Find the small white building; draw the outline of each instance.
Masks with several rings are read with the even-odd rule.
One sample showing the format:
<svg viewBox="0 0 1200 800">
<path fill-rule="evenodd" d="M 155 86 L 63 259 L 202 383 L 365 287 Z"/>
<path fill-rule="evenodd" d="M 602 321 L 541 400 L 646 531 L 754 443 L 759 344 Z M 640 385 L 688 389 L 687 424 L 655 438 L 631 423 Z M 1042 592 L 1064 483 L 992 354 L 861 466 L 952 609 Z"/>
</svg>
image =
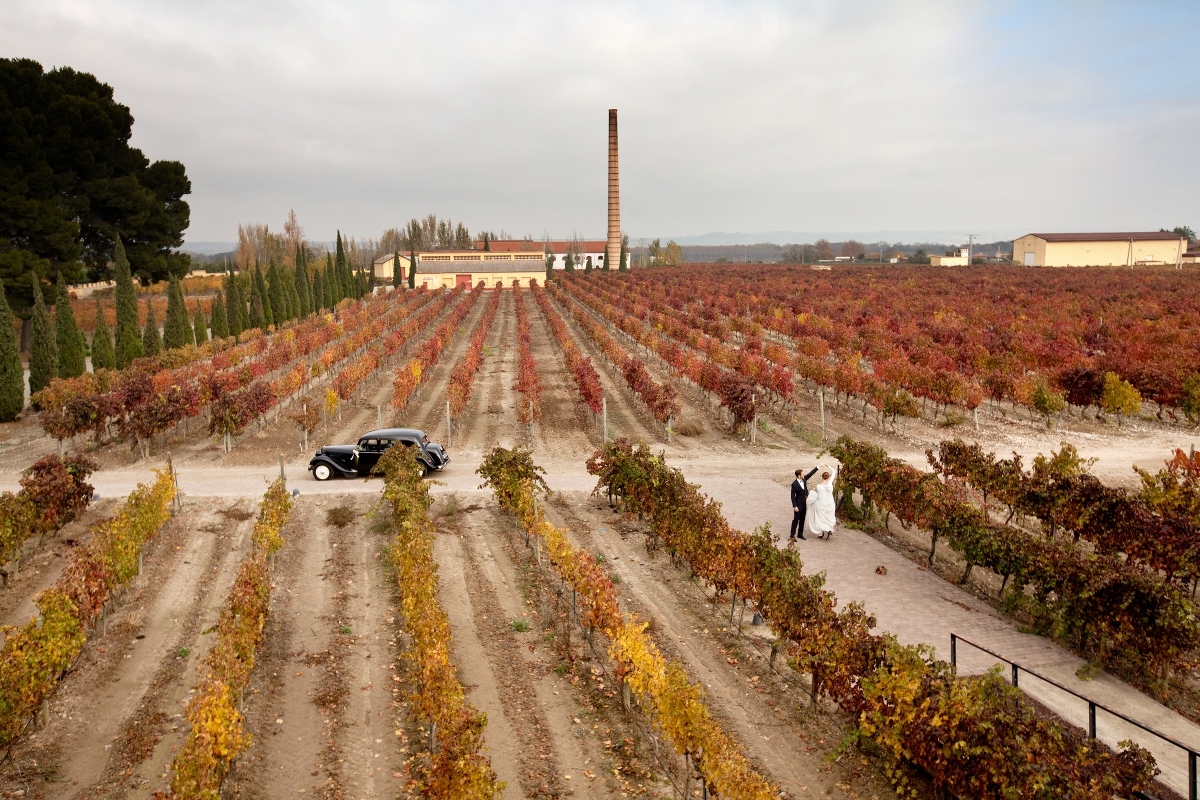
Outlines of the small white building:
<svg viewBox="0 0 1200 800">
<path fill-rule="evenodd" d="M 401 269 L 401 281 L 406 280 L 409 273 L 410 258 L 408 254 L 396 253 L 391 253 L 378 257 L 373 264 L 373 272 L 376 284 L 390 284 L 393 279 L 393 272 L 394 260 L 398 256 Z"/>
</svg>

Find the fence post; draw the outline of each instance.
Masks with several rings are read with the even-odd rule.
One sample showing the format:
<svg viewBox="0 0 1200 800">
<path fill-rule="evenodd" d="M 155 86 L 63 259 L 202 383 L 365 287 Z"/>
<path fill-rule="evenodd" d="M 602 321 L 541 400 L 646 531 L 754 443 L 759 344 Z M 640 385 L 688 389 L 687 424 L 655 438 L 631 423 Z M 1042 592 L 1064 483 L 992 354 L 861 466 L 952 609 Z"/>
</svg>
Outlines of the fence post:
<svg viewBox="0 0 1200 800">
<path fill-rule="evenodd" d="M 824 395 L 824 388 L 822 385 L 819 389 L 820 416 L 821 434 L 821 439 L 823 443 L 825 440 L 825 418 Z"/>
<path fill-rule="evenodd" d="M 950 663 L 956 670 L 957 662 L 956 656 L 957 644 L 957 638 L 956 634 L 952 633 L 950 635 Z"/>
<path fill-rule="evenodd" d="M 1018 685 L 1018 672 L 1019 668 L 1016 663 L 1012 663 L 1011 666 L 1012 679 L 1011 677 L 1012 686 L 1017 687 Z"/>
<path fill-rule="evenodd" d="M 446 403 L 446 414 L 447 436 L 447 449 L 449 449 L 451 441 L 451 416 L 449 400 L 447 398 Z"/>
<path fill-rule="evenodd" d="M 1089 718 L 1089 738 L 1094 739 L 1096 738 L 1096 704 L 1092 701 L 1089 700 L 1088 704 Z"/>
<path fill-rule="evenodd" d="M 1198 800 L 1197 785 L 1197 753 L 1193 751 L 1189 751 L 1189 800 Z"/>
<path fill-rule="evenodd" d="M 603 438 L 604 443 L 607 443 L 608 439 L 608 432 L 607 411 L 606 396 L 602 396 Z"/>
</svg>

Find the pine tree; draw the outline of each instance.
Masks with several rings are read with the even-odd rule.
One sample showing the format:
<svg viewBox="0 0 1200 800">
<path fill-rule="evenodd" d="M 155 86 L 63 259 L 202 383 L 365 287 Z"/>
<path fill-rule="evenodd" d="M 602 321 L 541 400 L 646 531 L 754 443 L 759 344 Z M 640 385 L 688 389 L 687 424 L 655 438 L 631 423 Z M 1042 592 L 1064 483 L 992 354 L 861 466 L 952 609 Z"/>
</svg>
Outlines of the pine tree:
<svg viewBox="0 0 1200 800">
<path fill-rule="evenodd" d="M 167 349 L 174 349 L 182 347 L 190 341 L 190 324 L 180 282 L 176 276 L 172 274 L 169 281 L 167 296 L 167 306 L 163 334 L 163 346 Z"/>
<path fill-rule="evenodd" d="M 230 335 L 225 306 L 224 298 L 219 290 L 212 301 L 211 325 L 211 336 L 213 340 L 223 339 Z"/>
<path fill-rule="evenodd" d="M 306 256 L 303 248 L 298 248 L 297 255 L 297 262 L 294 279 L 294 288 L 297 294 L 298 302 L 298 313 L 300 317 L 307 317 L 313 310 Z"/>
<path fill-rule="evenodd" d="M 402 277 L 398 250 L 394 253 L 393 260 L 393 275 L 392 284 L 394 288 L 399 288 L 402 284 Z"/>
<path fill-rule="evenodd" d="M 142 333 L 142 348 L 145 357 L 152 357 L 159 355 L 163 349 L 162 341 L 155 314 L 153 303 L 148 300 L 147 307 L 147 321 Z"/>
<path fill-rule="evenodd" d="M 208 331 L 206 319 L 202 309 L 202 305 L 198 302 L 193 321 L 193 335 L 195 343 L 198 347 L 208 341 Z"/>
<path fill-rule="evenodd" d="M 50 383 L 58 375 L 58 350 L 53 325 L 41 291 L 40 282 L 36 274 L 30 273 L 33 290 L 32 342 L 29 363 L 30 375 L 29 379 L 31 395 L 35 394 Z"/>
<path fill-rule="evenodd" d="M 24 369 L 20 356 L 12 312 L 8 304 L 5 289 L 0 285 L 0 423 L 15 420 L 24 408 L 24 394 L 25 386 Z"/>
<path fill-rule="evenodd" d="M 67 286 L 61 272 L 58 272 L 54 318 L 55 323 L 56 341 L 59 355 L 58 364 L 58 376 L 64 378 L 78 377 L 86 371 L 85 339 L 81 336 L 71 305 Z"/>
<path fill-rule="evenodd" d="M 326 307 L 325 298 L 325 289 L 323 271 L 315 269 L 314 273 L 312 289 L 312 310 L 318 313 L 322 312 Z"/>
<path fill-rule="evenodd" d="M 251 294 L 249 316 L 249 324 L 250 328 L 257 328 L 265 332 L 267 325 L 264 304 L 263 294 L 260 288 L 260 282 L 258 273 L 256 269 L 251 284 Z"/>
<path fill-rule="evenodd" d="M 143 355 L 142 334 L 139 318 L 138 303 L 127 258 L 119 236 L 115 244 L 114 258 L 116 317 L 115 367 L 122 370 L 135 359 Z"/>
<path fill-rule="evenodd" d="M 103 309 L 99 297 L 96 297 L 96 325 L 91 344 L 91 359 L 93 372 L 103 369 L 113 369 L 115 365 L 115 357 L 110 332 L 104 317 Z"/>
<path fill-rule="evenodd" d="M 236 337 L 241 334 L 245 327 L 243 319 L 245 304 L 242 299 L 235 273 L 230 272 L 226 295 L 226 315 L 229 334 Z"/>
<path fill-rule="evenodd" d="M 410 257 L 409 266 L 408 285 L 411 290 L 415 288 L 417 266 L 418 260 L 415 252 L 416 251 L 410 248 Z"/>
</svg>

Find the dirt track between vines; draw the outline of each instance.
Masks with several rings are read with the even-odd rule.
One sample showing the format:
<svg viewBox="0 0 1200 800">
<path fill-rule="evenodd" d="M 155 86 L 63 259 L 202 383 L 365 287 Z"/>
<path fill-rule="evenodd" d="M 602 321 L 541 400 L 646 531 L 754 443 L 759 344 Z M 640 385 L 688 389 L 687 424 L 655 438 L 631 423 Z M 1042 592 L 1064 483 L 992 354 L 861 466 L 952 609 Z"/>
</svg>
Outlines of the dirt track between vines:
<svg viewBox="0 0 1200 800">
<path fill-rule="evenodd" d="M 0 791 L 38 798 L 146 797 L 166 787 L 166 767 L 186 728 L 181 717 L 218 612 L 249 543 L 250 515 L 284 455 L 289 487 L 301 490 L 274 568 L 271 612 L 244 711 L 254 741 L 225 785 L 226 797 L 404 797 L 405 762 L 422 746 L 421 733 L 406 713 L 403 620 L 398 617 L 387 556 L 386 514 L 370 517 L 382 487 L 378 480 L 312 481 L 293 424 L 284 417 L 243 441 L 229 456 L 194 435 L 187 455 L 177 456 L 184 509 L 151 548 L 141 574 L 52 698 L 49 727 L 29 732 L 0 769 Z M 638 528 L 593 497 L 583 463 L 601 441 L 600 421 L 577 403 L 578 394 L 540 308 L 525 291 L 533 351 L 543 387 L 542 416 L 532 431 L 517 421 L 515 296 L 504 292 L 466 410 L 451 432 L 449 468 L 433 477 L 442 604 L 451 618 L 456 661 L 470 700 L 489 715 L 484 739 L 508 797 L 670 796 L 681 767 L 659 741 L 659 759 L 642 717 L 625 713 L 602 652 L 593 653 L 563 622 L 570 600 L 556 594 L 557 583 L 479 484 L 474 468 L 492 446 L 530 445 L 556 491 L 547 512 L 619 577 L 622 607 L 650 621 L 654 641 L 705 687 L 714 715 L 762 771 L 791 797 L 890 797 L 878 765 L 851 748 L 835 761 L 846 723 L 834 709 L 809 709 L 805 684 L 786 668 L 778 675 L 729 624 L 729 604 L 713 607 L 706 593 L 663 554 L 648 554 Z M 681 385 L 681 421 L 698 424 L 700 435 L 668 437 L 564 311 L 575 343 L 597 368 L 607 400 L 609 434 L 647 440 L 693 480 L 718 488 L 743 526 L 780 504 L 793 468 L 815 464 L 818 448 L 778 421 L 769 423 L 755 446 L 725 431 L 699 391 Z M 380 369 L 342 409 L 342 417 L 316 433 L 308 449 L 353 439 L 377 423 L 419 426 L 440 442 L 446 437 L 445 388 L 489 297 L 479 299 L 402 414 L 391 409 L 392 367 Z M 71 543 L 162 460 L 108 467 L 92 477 L 103 503 L 30 554 L 19 575 L 0 595 L 0 621 L 24 622 L 36 591 L 52 582 Z M 1087 430 L 1077 432 L 1084 455 L 1105 454 L 1097 470 L 1122 479 L 1134 457 L 1148 465 L 1195 438 L 1156 429 L 1118 436 Z M 844 431 L 882 444 L 915 460 L 947 431 L 919 422 L 898 437 L 835 412 L 827 405 L 827 438 Z M 987 419 L 978 440 L 995 449 L 1045 450 L 1074 433 Z M 354 521 L 343 529 L 327 523 L 326 513 L 342 504 L 353 508 Z M 803 399 L 797 420 L 809 434 L 818 429 L 815 408 Z M 677 381 L 654 357 L 638 352 L 656 379 Z M 21 425 L 23 439 L 12 455 L 37 443 Z M 762 647 L 761 633 L 746 620 L 745 630 Z M 0 480 L 15 490 L 15 471 Z M 409 346 L 424 341 L 440 317 Z"/>
</svg>

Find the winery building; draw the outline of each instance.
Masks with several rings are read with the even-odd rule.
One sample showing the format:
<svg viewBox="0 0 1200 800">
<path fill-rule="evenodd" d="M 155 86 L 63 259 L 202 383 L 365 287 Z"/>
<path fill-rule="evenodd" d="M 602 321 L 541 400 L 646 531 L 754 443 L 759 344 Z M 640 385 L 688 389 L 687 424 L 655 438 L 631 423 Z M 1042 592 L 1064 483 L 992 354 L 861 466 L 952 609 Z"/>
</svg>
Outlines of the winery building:
<svg viewBox="0 0 1200 800">
<path fill-rule="evenodd" d="M 536 251 L 514 252 L 493 252 L 474 250 L 442 250 L 417 253 L 416 287 L 424 286 L 428 288 L 451 288 L 463 284 L 492 288 L 502 285 L 509 288 L 515 279 L 521 286 L 528 287 L 531 280 L 545 278 L 545 257 L 540 248 Z"/>
<path fill-rule="evenodd" d="M 1056 233 L 1033 233 L 1017 238 L 1013 244 L 1013 263 L 1027 266 L 1050 267 L 1180 265 L 1188 248 L 1188 238 L 1173 232 L 1160 231 L 1156 232 Z"/>
</svg>

